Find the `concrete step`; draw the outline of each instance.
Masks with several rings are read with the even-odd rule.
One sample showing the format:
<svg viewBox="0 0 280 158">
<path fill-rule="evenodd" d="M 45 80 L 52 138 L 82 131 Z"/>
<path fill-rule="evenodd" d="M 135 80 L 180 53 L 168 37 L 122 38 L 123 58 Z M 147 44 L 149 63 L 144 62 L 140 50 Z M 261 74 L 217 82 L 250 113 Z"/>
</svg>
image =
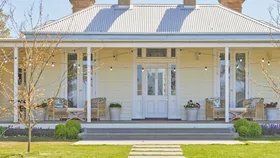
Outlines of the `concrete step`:
<svg viewBox="0 0 280 158">
<path fill-rule="evenodd" d="M 79 136 L 82 140 L 232 140 L 237 137 L 235 133 L 80 133 Z"/>
<path fill-rule="evenodd" d="M 130 152 L 129 156 L 130 155 L 141 155 L 146 156 L 161 155 L 167 156 L 174 155 L 179 155 L 180 156 L 184 154 L 181 152 Z"/>
<path fill-rule="evenodd" d="M 86 128 L 85 132 L 88 133 L 229 133 L 233 132 L 233 130 L 229 128 L 187 128 L 169 129 L 164 129 L 160 128 L 152 129 L 151 128 L 141 129 L 133 128 L 129 129 L 125 128 L 113 129 L 108 128 L 106 129 L 102 129 Z"/>
<path fill-rule="evenodd" d="M 173 151 L 182 151 L 182 149 L 180 148 L 132 148 L 132 151 L 161 151 L 165 152 L 166 150 L 166 152 Z"/>
</svg>

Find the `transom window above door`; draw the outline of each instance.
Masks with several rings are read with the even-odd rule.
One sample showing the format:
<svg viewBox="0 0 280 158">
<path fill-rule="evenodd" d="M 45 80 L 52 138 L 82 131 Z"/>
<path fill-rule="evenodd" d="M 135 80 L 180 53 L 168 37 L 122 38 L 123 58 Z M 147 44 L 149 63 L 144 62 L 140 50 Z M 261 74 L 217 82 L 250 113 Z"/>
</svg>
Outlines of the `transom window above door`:
<svg viewBox="0 0 280 158">
<path fill-rule="evenodd" d="M 161 49 L 155 48 L 157 49 L 153 48 L 149 48 L 147 49 L 146 50 L 146 57 L 167 57 L 167 49 Z"/>
</svg>

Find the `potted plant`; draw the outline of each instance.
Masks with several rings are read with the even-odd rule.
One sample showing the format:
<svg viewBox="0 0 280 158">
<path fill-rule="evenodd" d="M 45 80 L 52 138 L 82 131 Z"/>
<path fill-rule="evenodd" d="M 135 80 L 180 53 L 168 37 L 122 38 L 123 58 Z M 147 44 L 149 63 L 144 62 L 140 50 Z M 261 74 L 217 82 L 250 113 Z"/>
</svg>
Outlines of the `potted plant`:
<svg viewBox="0 0 280 158">
<path fill-rule="evenodd" d="M 277 108 L 278 102 L 273 102 L 265 104 L 266 111 L 267 113 L 267 120 L 277 120 L 277 115 L 278 111 Z"/>
<path fill-rule="evenodd" d="M 197 119 L 198 110 L 200 109 L 200 105 L 199 103 L 195 103 L 191 100 L 185 105 L 183 106 L 185 107 L 187 114 L 187 120 L 192 121 L 196 121 Z"/>
<path fill-rule="evenodd" d="M 111 120 L 120 120 L 121 108 L 122 107 L 120 103 L 111 103 L 109 106 L 110 112 L 110 116 Z"/>
</svg>

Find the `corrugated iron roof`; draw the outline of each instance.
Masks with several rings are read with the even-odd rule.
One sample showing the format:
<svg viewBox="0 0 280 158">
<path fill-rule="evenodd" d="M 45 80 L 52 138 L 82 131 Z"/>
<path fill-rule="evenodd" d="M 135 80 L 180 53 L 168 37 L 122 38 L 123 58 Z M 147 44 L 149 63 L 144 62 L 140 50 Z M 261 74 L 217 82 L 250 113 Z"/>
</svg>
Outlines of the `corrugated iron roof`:
<svg viewBox="0 0 280 158">
<path fill-rule="evenodd" d="M 272 26 L 234 11 L 220 5 L 199 5 L 195 8 L 186 8 L 182 5 L 134 5 L 130 8 L 122 8 L 117 5 L 95 5 L 88 8 L 55 21 L 38 28 L 34 30 L 40 32 L 85 33 L 164 33 L 239 33 L 257 33 L 280 32 L 278 28 Z"/>
</svg>

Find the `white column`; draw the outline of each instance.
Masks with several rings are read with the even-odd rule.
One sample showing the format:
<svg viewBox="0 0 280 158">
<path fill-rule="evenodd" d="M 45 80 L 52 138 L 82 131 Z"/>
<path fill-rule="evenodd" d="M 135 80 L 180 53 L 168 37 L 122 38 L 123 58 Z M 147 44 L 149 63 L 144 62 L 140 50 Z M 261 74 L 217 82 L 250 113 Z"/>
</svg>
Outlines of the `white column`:
<svg viewBox="0 0 280 158">
<path fill-rule="evenodd" d="M 229 65 L 230 67 L 229 62 L 229 47 L 226 47 L 225 50 L 225 122 L 229 122 L 229 89 L 230 91 L 229 87 L 230 89 L 229 84 Z"/>
<path fill-rule="evenodd" d="M 19 100 L 18 95 L 18 47 L 14 47 L 14 122 L 18 122 L 18 98 Z"/>
<path fill-rule="evenodd" d="M 89 47 L 87 47 L 87 122 L 91 122 L 91 48 Z"/>
</svg>

